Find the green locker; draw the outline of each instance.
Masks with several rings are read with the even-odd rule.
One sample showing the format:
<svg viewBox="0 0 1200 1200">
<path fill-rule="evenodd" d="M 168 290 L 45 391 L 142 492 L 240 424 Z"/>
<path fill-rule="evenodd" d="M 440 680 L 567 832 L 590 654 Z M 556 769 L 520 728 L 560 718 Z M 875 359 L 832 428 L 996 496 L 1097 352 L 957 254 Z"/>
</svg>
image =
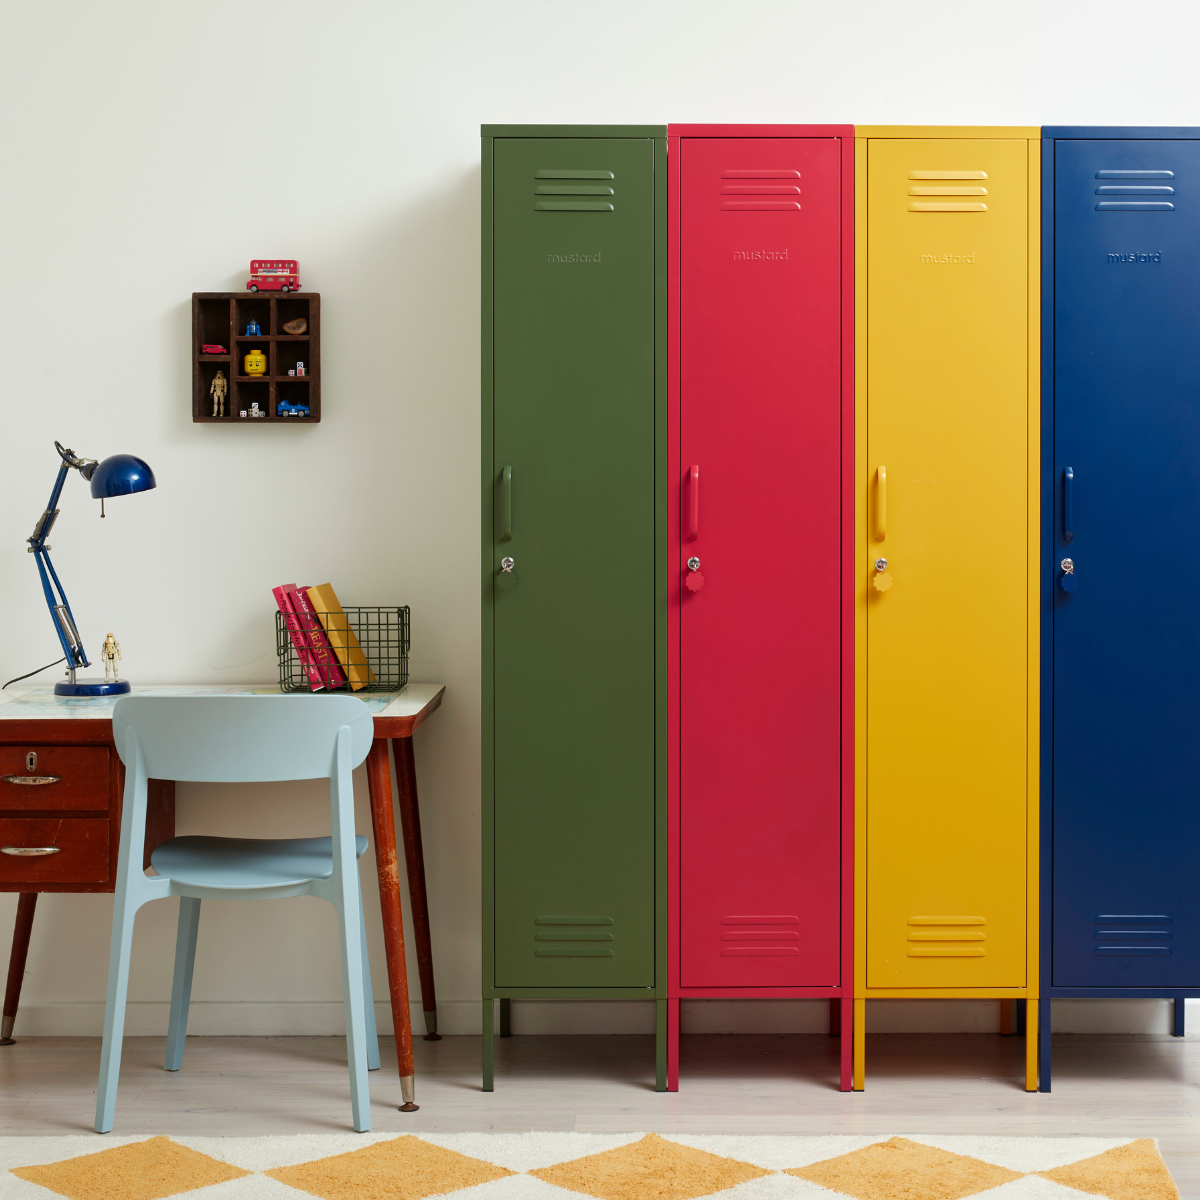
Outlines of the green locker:
<svg viewBox="0 0 1200 1200">
<path fill-rule="evenodd" d="M 482 545 L 484 1090 L 493 1084 L 493 1000 L 501 998 L 501 1035 L 505 1036 L 510 998 L 655 999 L 658 1003 L 657 1087 L 665 1090 L 665 780 L 666 696 L 665 507 L 666 141 L 663 127 L 483 126 Z"/>
</svg>

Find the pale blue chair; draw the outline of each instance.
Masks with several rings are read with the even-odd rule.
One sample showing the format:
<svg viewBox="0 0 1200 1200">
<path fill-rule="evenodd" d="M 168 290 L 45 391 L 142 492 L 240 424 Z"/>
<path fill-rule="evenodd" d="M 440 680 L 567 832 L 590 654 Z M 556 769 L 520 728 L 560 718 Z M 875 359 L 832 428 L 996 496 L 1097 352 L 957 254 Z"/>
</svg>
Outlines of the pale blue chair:
<svg viewBox="0 0 1200 1200">
<path fill-rule="evenodd" d="M 165 1069 L 178 1071 L 182 1062 L 201 901 L 206 898 L 257 899 L 314 895 L 330 901 L 338 911 L 353 1125 L 360 1132 L 370 1129 L 368 1071 L 380 1067 L 357 863 L 368 841 L 354 832 L 352 770 L 365 760 L 373 739 L 373 720 L 365 703 L 349 696 L 127 697 L 116 702 L 113 718 L 113 739 L 126 770 L 104 1030 L 95 1124 L 96 1133 L 111 1132 L 119 1073 L 134 917 L 146 902 L 178 894 L 181 898 Z M 328 777 L 330 781 L 332 837 L 278 840 L 177 837 L 159 846 L 150 857 L 157 876 L 145 876 L 142 867 L 149 778 L 202 782 L 264 782 Z"/>
</svg>

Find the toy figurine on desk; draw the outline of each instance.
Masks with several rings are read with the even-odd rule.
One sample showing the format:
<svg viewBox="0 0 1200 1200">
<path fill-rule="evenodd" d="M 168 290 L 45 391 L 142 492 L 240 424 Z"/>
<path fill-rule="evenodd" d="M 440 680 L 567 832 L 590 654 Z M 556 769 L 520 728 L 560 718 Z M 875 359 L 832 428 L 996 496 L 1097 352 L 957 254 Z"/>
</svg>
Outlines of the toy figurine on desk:
<svg viewBox="0 0 1200 1200">
<path fill-rule="evenodd" d="M 250 320 L 246 327 L 245 336 L 252 337 L 261 336 L 261 328 L 257 321 Z"/>
<path fill-rule="evenodd" d="M 117 664 L 121 661 L 120 647 L 113 634 L 109 631 L 102 646 L 101 657 L 105 667 L 105 683 L 110 683 L 109 676 L 111 665 L 112 678 L 111 682 L 115 683 L 119 682 L 119 673 Z"/>
<path fill-rule="evenodd" d="M 222 371 L 218 369 L 216 372 L 210 388 L 213 404 L 212 416 L 224 416 L 226 395 L 227 395 L 227 381 Z"/>
</svg>

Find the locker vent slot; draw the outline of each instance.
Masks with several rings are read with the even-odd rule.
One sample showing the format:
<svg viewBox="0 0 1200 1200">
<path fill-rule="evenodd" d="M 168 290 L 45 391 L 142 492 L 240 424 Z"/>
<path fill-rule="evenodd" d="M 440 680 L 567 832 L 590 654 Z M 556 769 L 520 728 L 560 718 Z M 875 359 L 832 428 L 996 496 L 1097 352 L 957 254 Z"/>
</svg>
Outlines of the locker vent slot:
<svg viewBox="0 0 1200 1200">
<path fill-rule="evenodd" d="M 614 957 L 614 950 L 607 943 L 614 942 L 614 934 L 604 927 L 613 927 L 613 917 L 599 915 L 543 915 L 535 918 L 535 925 L 539 927 L 535 932 L 535 957 Z"/>
<path fill-rule="evenodd" d="M 1094 919 L 1094 924 L 1105 927 L 1096 930 L 1093 935 L 1095 956 L 1169 956 L 1172 952 L 1169 943 L 1172 937 L 1170 930 L 1153 927 L 1172 924 L 1170 916 L 1162 914 L 1099 914 Z"/>
<path fill-rule="evenodd" d="M 799 926 L 799 917 L 792 915 L 733 915 L 724 917 L 720 922 L 719 935 L 722 943 L 741 943 L 737 944 L 722 944 L 720 954 L 725 957 L 770 956 L 799 956 L 799 946 L 779 943 L 800 941 L 799 932 L 788 926 Z M 730 931 L 729 926 L 744 927 Z"/>
<path fill-rule="evenodd" d="M 987 188 L 979 185 L 967 186 L 977 181 L 987 180 L 987 173 L 982 171 L 950 170 L 941 171 L 925 170 L 914 170 L 909 172 L 908 179 L 915 182 L 908 189 L 908 197 L 982 197 L 988 194 Z M 987 205 L 979 200 L 953 200 L 911 199 L 908 204 L 908 212 L 987 212 Z M 920 182 L 941 181 L 945 184 L 951 181 L 959 181 L 959 186 L 920 186 Z"/>
<path fill-rule="evenodd" d="M 986 951 L 979 943 L 986 941 L 986 935 L 975 927 L 986 925 L 985 917 L 972 915 L 928 916 L 918 915 L 908 918 L 907 925 L 907 957 L 985 957 Z"/>
<path fill-rule="evenodd" d="M 1095 196 L 1102 197 L 1120 195 L 1138 198 L 1121 201 L 1102 199 L 1095 204 L 1095 211 L 1131 211 L 1140 212 L 1173 211 L 1174 203 L 1163 199 L 1151 199 L 1175 194 L 1174 187 L 1166 183 L 1150 182 L 1174 180 L 1174 172 L 1169 170 L 1100 170 L 1095 173 L 1095 179 L 1114 181 L 1095 187 Z"/>
<path fill-rule="evenodd" d="M 777 168 L 773 169 L 764 168 L 756 169 L 743 168 L 722 170 L 719 206 L 722 211 L 798 211 L 802 208 L 799 199 L 801 189 L 798 182 L 801 177 L 799 170 Z"/>
<path fill-rule="evenodd" d="M 611 212 L 615 210 L 615 201 L 600 198 L 615 196 L 615 189 L 609 182 L 615 179 L 613 171 L 578 169 L 547 169 L 535 171 L 534 210 L 544 212 Z"/>
</svg>

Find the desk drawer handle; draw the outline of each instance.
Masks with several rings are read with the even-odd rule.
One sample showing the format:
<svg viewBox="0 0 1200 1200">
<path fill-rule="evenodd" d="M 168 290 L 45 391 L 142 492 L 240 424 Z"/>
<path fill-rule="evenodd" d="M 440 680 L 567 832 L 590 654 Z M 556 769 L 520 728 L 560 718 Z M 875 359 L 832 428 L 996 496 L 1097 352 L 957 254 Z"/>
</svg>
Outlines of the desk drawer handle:
<svg viewBox="0 0 1200 1200">
<path fill-rule="evenodd" d="M 0 777 L 3 781 L 13 784 L 31 786 L 41 786 L 61 782 L 61 777 L 54 775 L 31 775 L 21 776 L 9 774 Z"/>
<path fill-rule="evenodd" d="M 21 847 L 8 846 L 0 848 L 0 852 L 7 855 L 27 857 L 48 856 L 59 852 L 60 847 Z"/>
</svg>

